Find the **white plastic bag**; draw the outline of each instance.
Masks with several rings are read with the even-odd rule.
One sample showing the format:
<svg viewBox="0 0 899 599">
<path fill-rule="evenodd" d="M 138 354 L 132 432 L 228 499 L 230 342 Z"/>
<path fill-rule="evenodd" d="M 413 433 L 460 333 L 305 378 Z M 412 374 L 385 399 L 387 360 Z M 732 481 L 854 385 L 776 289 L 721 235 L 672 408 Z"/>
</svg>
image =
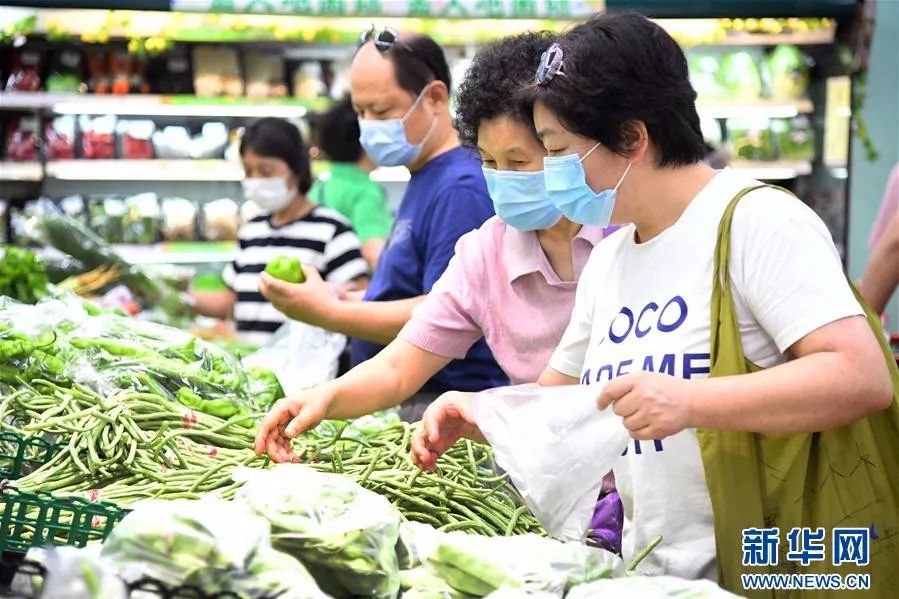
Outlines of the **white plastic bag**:
<svg viewBox="0 0 899 599">
<path fill-rule="evenodd" d="M 288 321 L 277 330 L 265 346 L 253 354 L 243 359 L 243 364 L 248 367 L 254 366 L 263 367 L 275 373 L 287 397 L 335 378 L 337 374 L 339 358 L 346 345 L 346 336 L 296 321 Z"/>
<path fill-rule="evenodd" d="M 558 539 L 580 541 L 584 539 L 604 477 L 612 468 L 613 463 L 627 447 L 630 437 L 620 418 L 610 409 L 599 411 L 595 404 L 600 389 L 596 386 L 581 386 L 541 387 L 534 384 L 492 389 L 478 394 L 471 401 L 474 419 L 492 447 L 497 464 L 506 470 L 531 511 L 549 533 Z"/>
<path fill-rule="evenodd" d="M 41 599 L 127 599 L 128 595 L 127 588 L 122 580 L 116 576 L 110 565 L 103 562 L 91 548 L 78 549 L 71 547 L 56 547 L 48 550 L 44 558 L 47 575 L 41 593 Z"/>
</svg>

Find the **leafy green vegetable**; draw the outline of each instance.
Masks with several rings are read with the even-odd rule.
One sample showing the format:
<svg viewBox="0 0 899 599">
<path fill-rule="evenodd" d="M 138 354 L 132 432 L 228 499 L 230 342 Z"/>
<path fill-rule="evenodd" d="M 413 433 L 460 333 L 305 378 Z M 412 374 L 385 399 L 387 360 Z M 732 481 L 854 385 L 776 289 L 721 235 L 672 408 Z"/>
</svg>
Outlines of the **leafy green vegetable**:
<svg viewBox="0 0 899 599">
<path fill-rule="evenodd" d="M 24 303 L 33 304 L 47 296 L 49 283 L 45 263 L 31 250 L 10 246 L 4 246 L 2 258 L 0 258 L 0 295 L 7 296 Z"/>
<path fill-rule="evenodd" d="M 754 56 L 749 51 L 736 51 L 725 55 L 721 60 L 718 72 L 718 81 L 722 88 L 727 91 L 730 100 L 754 100 L 761 97 L 763 89 L 761 75 Z"/>
<path fill-rule="evenodd" d="M 779 45 L 765 58 L 762 64 L 762 72 L 766 81 L 769 93 L 774 98 L 782 100 L 790 100 L 802 98 L 806 94 L 810 78 L 810 69 L 805 57 L 797 46 L 789 45 Z"/>
</svg>

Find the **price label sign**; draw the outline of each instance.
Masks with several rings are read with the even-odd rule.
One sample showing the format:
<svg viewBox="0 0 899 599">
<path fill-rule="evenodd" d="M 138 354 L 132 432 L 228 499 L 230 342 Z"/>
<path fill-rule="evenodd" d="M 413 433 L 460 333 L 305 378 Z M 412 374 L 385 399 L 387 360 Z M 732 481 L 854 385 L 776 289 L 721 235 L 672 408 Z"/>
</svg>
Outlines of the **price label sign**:
<svg viewBox="0 0 899 599">
<path fill-rule="evenodd" d="M 606 0 L 171 0 L 171 10 L 177 11 L 217 13 L 250 13 L 254 14 L 346 17 L 447 18 L 557 19 L 583 19 L 604 8 Z"/>
</svg>

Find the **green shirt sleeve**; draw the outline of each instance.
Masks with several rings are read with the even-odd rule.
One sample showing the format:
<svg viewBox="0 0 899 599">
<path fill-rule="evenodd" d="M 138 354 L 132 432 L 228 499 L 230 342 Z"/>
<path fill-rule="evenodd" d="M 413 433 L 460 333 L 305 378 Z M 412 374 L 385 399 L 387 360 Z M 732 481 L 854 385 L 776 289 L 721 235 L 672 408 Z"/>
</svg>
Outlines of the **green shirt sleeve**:
<svg viewBox="0 0 899 599">
<path fill-rule="evenodd" d="M 351 208 L 350 220 L 362 244 L 373 238 L 387 238 L 391 230 L 393 218 L 389 210 L 385 192 L 378 184 L 374 183 L 369 186 L 359 187 Z"/>
</svg>

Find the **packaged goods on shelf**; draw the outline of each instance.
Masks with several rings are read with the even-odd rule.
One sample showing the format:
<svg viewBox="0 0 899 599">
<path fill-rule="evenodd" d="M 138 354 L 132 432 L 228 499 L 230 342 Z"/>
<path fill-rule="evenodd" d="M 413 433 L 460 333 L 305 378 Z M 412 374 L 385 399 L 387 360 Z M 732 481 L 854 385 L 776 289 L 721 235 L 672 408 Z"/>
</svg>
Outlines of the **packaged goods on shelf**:
<svg viewBox="0 0 899 599">
<path fill-rule="evenodd" d="M 310 62 L 302 63 L 294 72 L 293 82 L 294 96 L 297 98 L 307 100 L 313 100 L 326 94 L 327 90 L 323 80 L 322 65 L 318 62 Z"/>
<path fill-rule="evenodd" d="M 795 160 L 812 160 L 815 155 L 815 142 L 813 130 L 808 118 L 804 116 L 799 116 L 792 119 L 772 119 L 770 126 L 775 138 L 780 158 Z"/>
<path fill-rule="evenodd" d="M 39 119 L 35 116 L 24 116 L 12 120 L 8 126 L 6 136 L 6 160 L 19 162 L 34 161 L 38 160 L 39 128 Z"/>
<path fill-rule="evenodd" d="M 107 243 L 116 244 L 125 242 L 125 220 L 128 208 L 123 198 L 115 196 L 106 197 L 98 196 L 90 198 L 88 202 L 89 222 L 91 230 Z"/>
<path fill-rule="evenodd" d="M 244 54 L 244 70 L 246 81 L 246 96 L 256 98 L 262 98 L 283 97 L 287 95 L 287 89 L 284 79 L 284 63 L 280 56 L 270 53 L 255 51 L 249 51 Z"/>
<path fill-rule="evenodd" d="M 112 115 L 105 115 L 93 117 L 86 115 L 82 115 L 78 118 L 81 132 L 81 157 L 85 159 L 111 159 L 115 157 L 115 143 L 116 117 Z"/>
<path fill-rule="evenodd" d="M 237 239 L 237 235 L 240 224 L 239 209 L 237 203 L 233 200 L 225 198 L 205 203 L 202 208 L 203 214 L 203 227 L 205 239 L 209 241 L 233 241 Z"/>
<path fill-rule="evenodd" d="M 765 161 L 770 161 L 778 158 L 773 134 L 770 127 L 770 119 L 764 118 L 733 118 L 726 121 L 727 136 L 730 150 L 734 157 L 748 160 Z"/>
<path fill-rule="evenodd" d="M 156 193 L 148 192 L 129 197 L 126 201 L 127 211 L 123 225 L 124 232 L 123 239 L 124 243 L 141 244 L 151 244 L 156 242 L 159 236 L 160 222 L 160 206 Z"/>
<path fill-rule="evenodd" d="M 65 48 L 55 53 L 51 62 L 50 72 L 45 83 L 46 90 L 50 92 L 63 93 L 75 93 L 83 91 L 86 87 L 84 83 L 83 60 L 81 52 L 73 48 Z"/>
<path fill-rule="evenodd" d="M 120 146 L 119 156 L 124 159 L 150 159 L 154 157 L 154 151 L 152 139 L 156 129 L 155 123 L 150 120 L 119 120 L 117 128 L 118 138 Z"/>
<path fill-rule="evenodd" d="M 195 203 L 183 198 L 164 198 L 161 205 L 162 217 L 161 233 L 164 240 L 169 241 L 191 241 L 197 238 L 197 207 Z"/>
<path fill-rule="evenodd" d="M 794 100 L 804 97 L 808 89 L 810 78 L 810 60 L 798 47 L 791 45 L 779 45 L 762 60 L 761 71 L 769 97 L 781 100 Z"/>
<path fill-rule="evenodd" d="M 237 50 L 232 48 L 220 47 L 197 46 L 193 50 L 193 64 L 194 86 L 197 95 L 204 96 L 223 96 L 238 97 L 244 95 L 244 85 L 240 75 Z"/>
<path fill-rule="evenodd" d="M 190 57 L 185 48 L 177 47 L 162 55 L 149 58 L 147 65 L 147 81 L 153 93 L 169 95 L 194 93 L 191 70 Z"/>
<path fill-rule="evenodd" d="M 746 100 L 756 100 L 763 96 L 763 87 L 761 75 L 757 62 L 757 58 L 755 54 L 747 50 L 726 53 L 720 60 L 717 79 L 728 99 L 735 101 Z"/>
<path fill-rule="evenodd" d="M 24 48 L 14 52 L 10 73 L 7 79 L 5 92 L 34 92 L 42 89 L 42 81 L 40 76 L 42 57 L 40 52 L 30 48 Z"/>
<path fill-rule="evenodd" d="M 191 138 L 190 147 L 190 154 L 191 158 L 200 159 L 221 158 L 228 143 L 229 131 L 225 124 L 220 122 L 210 122 L 203 125 L 200 134 Z"/>
<path fill-rule="evenodd" d="M 727 99 L 728 95 L 727 91 L 719 79 L 720 55 L 699 50 L 692 50 L 687 53 L 690 81 L 699 98 L 717 100 Z"/>
<path fill-rule="evenodd" d="M 87 87 L 89 92 L 95 94 L 107 94 L 111 92 L 111 80 L 109 72 L 108 58 L 106 48 L 89 48 L 86 52 L 86 60 L 88 76 L 87 81 Z"/>
<path fill-rule="evenodd" d="M 161 131 L 157 130 L 152 136 L 152 140 L 156 156 L 159 158 L 170 159 L 177 159 L 188 158 L 190 155 L 190 136 L 186 127 L 180 126 L 166 126 Z"/>
<path fill-rule="evenodd" d="M 44 126 L 44 157 L 48 160 L 69 160 L 75 158 L 75 117 L 72 115 L 61 115 L 47 121 Z"/>
</svg>

